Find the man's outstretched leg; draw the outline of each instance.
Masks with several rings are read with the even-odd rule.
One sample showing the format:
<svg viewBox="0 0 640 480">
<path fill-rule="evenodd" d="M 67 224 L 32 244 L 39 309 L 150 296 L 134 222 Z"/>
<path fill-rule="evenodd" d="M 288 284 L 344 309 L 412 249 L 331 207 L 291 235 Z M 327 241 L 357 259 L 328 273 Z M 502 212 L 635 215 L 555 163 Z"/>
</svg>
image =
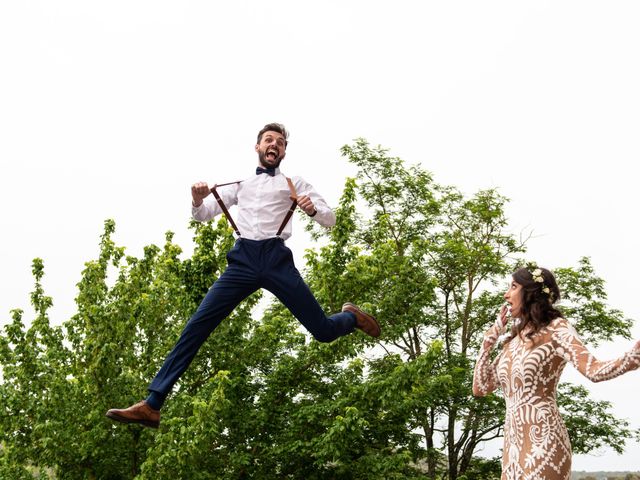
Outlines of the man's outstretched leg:
<svg viewBox="0 0 640 480">
<path fill-rule="evenodd" d="M 178 341 L 149 387 L 149 396 L 144 400 L 126 409 L 110 409 L 105 416 L 123 423 L 136 423 L 153 428 L 158 428 L 160 420 L 160 411 L 165 399 L 181 375 L 188 367 L 203 343 L 224 318 L 228 316 L 239 303 L 258 288 L 252 259 L 246 255 L 241 245 L 237 244 L 228 254 L 229 266 L 211 288 L 185 327 Z"/>
<path fill-rule="evenodd" d="M 291 312 L 316 339 L 321 342 L 330 342 L 340 337 L 353 332 L 356 328 L 373 337 L 378 337 L 381 332 L 380 327 L 376 319 L 353 304 L 348 302 L 343 305 L 342 312 L 327 317 L 323 310 L 295 267 L 291 252 L 280 239 L 274 239 L 273 251 L 270 257 L 271 263 L 265 270 L 268 274 L 262 286 L 273 293 Z"/>
</svg>

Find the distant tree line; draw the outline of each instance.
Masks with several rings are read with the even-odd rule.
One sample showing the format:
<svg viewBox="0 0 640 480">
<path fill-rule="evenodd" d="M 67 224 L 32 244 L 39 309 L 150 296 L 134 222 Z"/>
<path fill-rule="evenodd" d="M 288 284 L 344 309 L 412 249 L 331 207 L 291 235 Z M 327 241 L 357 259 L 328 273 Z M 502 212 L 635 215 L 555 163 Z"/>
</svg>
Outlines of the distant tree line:
<svg viewBox="0 0 640 480">
<path fill-rule="evenodd" d="M 576 479 L 579 480 L 640 480 L 640 474 L 634 473 L 613 474 L 609 473 L 600 472 L 596 472 L 585 476 L 577 476 Z"/>
</svg>

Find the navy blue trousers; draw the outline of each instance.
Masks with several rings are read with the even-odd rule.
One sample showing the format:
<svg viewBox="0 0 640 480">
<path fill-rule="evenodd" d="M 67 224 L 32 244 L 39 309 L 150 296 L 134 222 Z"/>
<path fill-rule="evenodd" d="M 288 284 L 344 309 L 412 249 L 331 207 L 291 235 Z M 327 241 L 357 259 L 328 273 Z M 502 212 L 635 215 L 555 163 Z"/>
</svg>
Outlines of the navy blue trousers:
<svg viewBox="0 0 640 480">
<path fill-rule="evenodd" d="M 166 397 L 183 372 L 187 369 L 200 347 L 222 320 L 227 317 L 240 302 L 259 288 L 263 288 L 273 293 L 318 341 L 329 342 L 352 332 L 355 327 L 355 316 L 349 312 L 343 312 L 327 317 L 294 265 L 292 252 L 279 237 L 259 241 L 243 239 L 238 239 L 233 247 L 227 254 L 228 267 L 209 290 L 197 310 L 187 323 L 178 341 L 149 387 L 149 391 Z"/>
</svg>

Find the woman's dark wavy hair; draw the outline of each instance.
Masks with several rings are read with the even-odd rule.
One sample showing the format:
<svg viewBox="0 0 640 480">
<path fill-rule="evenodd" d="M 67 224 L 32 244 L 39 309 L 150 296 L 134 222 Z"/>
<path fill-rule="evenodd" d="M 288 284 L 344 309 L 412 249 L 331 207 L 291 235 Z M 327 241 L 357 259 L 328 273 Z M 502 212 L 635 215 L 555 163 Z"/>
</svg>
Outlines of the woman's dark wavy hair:
<svg viewBox="0 0 640 480">
<path fill-rule="evenodd" d="M 520 318 L 520 322 L 512 325 L 511 334 L 508 340 L 510 340 L 516 336 L 521 336 L 522 332 L 528 327 L 532 328 L 525 336 L 529 338 L 546 326 L 553 320 L 564 315 L 554 305 L 560 298 L 560 291 L 555 278 L 552 272 L 545 268 L 535 267 L 530 269 L 522 267 L 516 270 L 512 275 L 513 280 L 522 286 L 522 300 Z M 539 268 L 542 274 L 543 282 L 535 281 L 533 277 L 532 272 L 535 268 Z M 549 293 L 542 291 L 545 287 L 549 289 Z"/>
</svg>

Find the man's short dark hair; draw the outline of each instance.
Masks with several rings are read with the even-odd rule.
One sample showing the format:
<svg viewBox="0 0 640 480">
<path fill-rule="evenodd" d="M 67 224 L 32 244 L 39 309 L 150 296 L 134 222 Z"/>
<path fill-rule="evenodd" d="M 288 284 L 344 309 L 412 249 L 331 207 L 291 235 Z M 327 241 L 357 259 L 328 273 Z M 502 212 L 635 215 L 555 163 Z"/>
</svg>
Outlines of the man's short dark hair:
<svg viewBox="0 0 640 480">
<path fill-rule="evenodd" d="M 259 132 L 257 138 L 258 145 L 261 141 L 263 134 L 268 131 L 273 131 L 279 133 L 284 136 L 285 142 L 285 149 L 287 145 L 289 133 L 286 129 L 284 125 L 279 123 L 269 123 L 262 128 Z"/>
</svg>

